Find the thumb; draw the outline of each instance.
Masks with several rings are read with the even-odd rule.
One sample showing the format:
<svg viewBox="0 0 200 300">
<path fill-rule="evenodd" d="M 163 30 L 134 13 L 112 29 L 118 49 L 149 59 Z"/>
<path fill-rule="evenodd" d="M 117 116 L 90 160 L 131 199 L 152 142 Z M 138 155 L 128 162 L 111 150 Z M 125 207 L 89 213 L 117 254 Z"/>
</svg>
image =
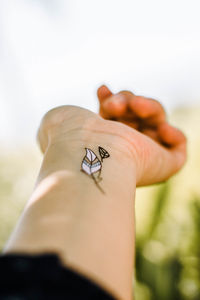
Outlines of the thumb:
<svg viewBox="0 0 200 300">
<path fill-rule="evenodd" d="M 97 95 L 100 103 L 101 103 L 107 98 L 113 95 L 113 94 L 110 90 L 106 85 L 103 85 L 99 87 L 97 91 Z"/>
</svg>

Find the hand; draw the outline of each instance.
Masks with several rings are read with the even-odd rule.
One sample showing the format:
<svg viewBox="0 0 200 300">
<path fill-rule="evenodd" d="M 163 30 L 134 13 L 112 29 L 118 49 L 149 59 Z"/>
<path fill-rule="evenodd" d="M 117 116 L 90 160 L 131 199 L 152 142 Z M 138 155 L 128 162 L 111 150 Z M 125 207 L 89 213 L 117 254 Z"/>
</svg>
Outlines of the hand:
<svg viewBox="0 0 200 300">
<path fill-rule="evenodd" d="M 100 116 L 84 108 L 69 105 L 55 108 L 49 111 L 43 118 L 37 136 L 41 149 L 44 153 L 50 145 L 64 142 L 69 144 L 73 141 L 80 141 L 82 145 L 87 146 L 89 136 L 96 136 L 92 139 L 100 144 L 109 141 L 122 158 L 126 156 L 130 161 L 130 165 L 133 161 L 136 169 L 136 180 L 137 186 L 147 185 L 163 181 L 167 179 L 179 170 L 184 164 L 186 157 L 186 139 L 182 133 L 167 123 L 164 111 L 162 107 L 157 101 L 141 97 L 135 96 L 130 92 L 124 91 L 114 95 L 111 92 L 107 87 L 103 86 L 98 89 L 98 95 L 100 103 Z"/>
<path fill-rule="evenodd" d="M 100 105 L 99 113 L 104 119 L 108 120 L 117 121 L 127 125 L 132 128 L 132 142 L 133 146 L 137 151 L 138 171 L 138 180 L 137 185 L 144 185 L 159 182 L 167 179 L 179 170 L 183 165 L 186 159 L 186 139 L 182 132 L 167 123 L 165 111 L 160 103 L 156 100 L 135 95 L 128 91 L 122 91 L 116 94 L 114 94 L 104 85 L 98 89 L 97 93 Z M 127 131 L 124 127 L 124 136 L 127 136 Z"/>
</svg>

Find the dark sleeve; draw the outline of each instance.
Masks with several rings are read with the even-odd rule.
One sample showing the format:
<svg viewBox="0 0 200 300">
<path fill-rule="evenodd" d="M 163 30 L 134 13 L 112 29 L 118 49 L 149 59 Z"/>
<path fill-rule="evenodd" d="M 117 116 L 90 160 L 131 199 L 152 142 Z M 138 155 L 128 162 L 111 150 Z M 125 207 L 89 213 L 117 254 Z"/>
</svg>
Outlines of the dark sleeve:
<svg viewBox="0 0 200 300">
<path fill-rule="evenodd" d="M 3 300 L 54 300 L 52 299 L 59 300 L 63 299 L 76 300 L 80 299 L 95 300 L 116 300 L 97 284 L 90 279 L 62 265 L 57 255 L 53 253 L 54 254 L 41 254 L 37 255 L 21 254 L 6 254 L 0 256 L 0 299 Z"/>
</svg>

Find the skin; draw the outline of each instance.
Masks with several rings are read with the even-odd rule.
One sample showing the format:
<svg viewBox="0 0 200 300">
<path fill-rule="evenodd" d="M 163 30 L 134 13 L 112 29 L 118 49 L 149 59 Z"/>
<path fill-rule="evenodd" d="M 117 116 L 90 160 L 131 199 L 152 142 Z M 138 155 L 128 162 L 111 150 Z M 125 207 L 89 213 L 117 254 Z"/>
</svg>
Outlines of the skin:
<svg viewBox="0 0 200 300">
<path fill-rule="evenodd" d="M 49 111 L 43 118 L 38 131 L 38 141 L 41 149 L 44 154 L 44 158 L 32 196 L 27 203 L 15 229 L 4 250 L 4 254 L 11 252 L 26 253 L 54 252 L 59 256 L 63 264 L 90 278 L 118 299 L 129 300 L 133 297 L 132 283 L 134 267 L 135 232 L 134 203 L 136 186 L 147 185 L 166 180 L 182 167 L 186 158 L 186 139 L 181 132 L 167 123 L 165 113 L 161 105 L 155 100 L 137 96 L 125 90 L 114 95 L 106 86 L 101 86 L 97 91 L 100 107 L 99 115 L 85 109 L 74 106 L 62 106 Z M 103 161 L 101 177 L 104 179 L 100 182 L 105 194 L 100 191 L 89 176 L 80 171 L 80 165 L 85 153 L 85 147 L 88 147 L 97 153 L 98 146 L 105 148 L 111 156 Z"/>
<path fill-rule="evenodd" d="M 100 105 L 99 113 L 104 119 L 117 121 L 127 125 L 133 129 L 136 129 L 131 132 L 133 140 L 131 142 L 133 147 L 137 152 L 137 159 L 139 167 L 138 174 L 142 173 L 138 179 L 137 186 L 146 185 L 161 182 L 166 180 L 178 171 L 183 165 L 186 159 L 186 138 L 182 132 L 168 123 L 164 109 L 160 103 L 153 99 L 135 95 L 129 91 L 122 91 L 114 95 L 104 84 L 98 89 L 97 93 Z M 157 167 L 154 172 L 146 173 L 146 170 L 150 170 L 156 163 Z M 124 130 L 124 134 L 128 137 L 130 132 Z M 158 163 L 156 156 L 161 158 Z M 142 147 L 144 151 L 141 151 L 138 146 Z"/>
</svg>

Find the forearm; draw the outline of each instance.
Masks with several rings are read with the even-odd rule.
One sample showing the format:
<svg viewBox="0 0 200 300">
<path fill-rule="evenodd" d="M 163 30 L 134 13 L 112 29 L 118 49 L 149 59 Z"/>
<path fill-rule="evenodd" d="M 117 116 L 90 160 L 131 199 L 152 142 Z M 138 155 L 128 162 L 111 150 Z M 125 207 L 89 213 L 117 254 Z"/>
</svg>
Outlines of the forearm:
<svg viewBox="0 0 200 300">
<path fill-rule="evenodd" d="M 81 140 L 73 139 L 57 143 L 50 146 L 45 154 L 35 190 L 25 209 L 17 230 L 17 234 L 14 234 L 7 247 L 6 251 L 23 251 L 28 252 L 54 251 L 59 254 L 64 264 L 70 266 L 91 277 L 120 298 L 129 300 L 131 296 L 133 269 L 134 245 L 134 208 L 135 174 L 134 163 L 128 155 L 124 155 L 122 147 L 112 141 L 108 137 L 102 138 L 94 134 Z M 111 156 L 107 159 L 103 160 L 101 176 L 103 180 L 99 183 L 100 189 L 96 185 L 92 177 L 80 171 L 83 158 L 85 154 L 85 147 L 89 148 L 98 154 L 98 146 L 105 148 Z M 31 236 L 37 236 L 34 240 Z M 38 223 L 32 226 L 33 222 Z M 59 222 L 62 226 L 58 227 Z"/>
</svg>

